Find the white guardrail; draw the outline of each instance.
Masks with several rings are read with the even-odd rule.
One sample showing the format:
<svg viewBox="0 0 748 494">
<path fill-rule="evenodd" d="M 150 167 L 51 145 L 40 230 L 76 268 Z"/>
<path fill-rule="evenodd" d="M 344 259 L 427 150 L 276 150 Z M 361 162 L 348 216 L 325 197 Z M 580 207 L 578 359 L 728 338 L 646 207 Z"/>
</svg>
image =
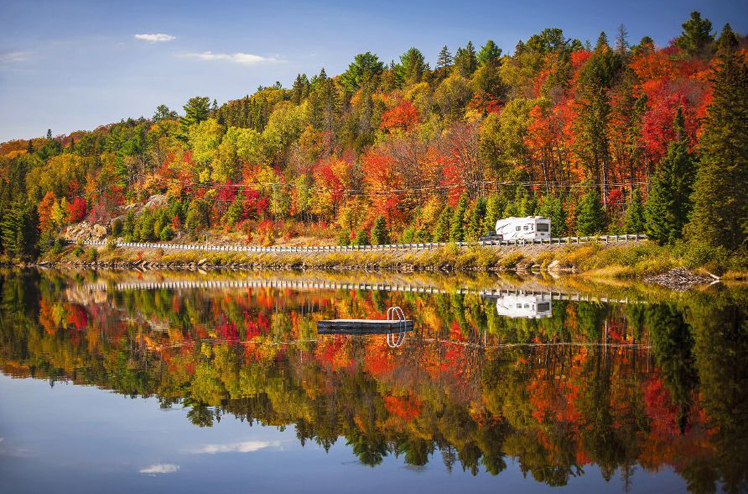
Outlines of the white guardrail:
<svg viewBox="0 0 748 494">
<path fill-rule="evenodd" d="M 224 245 L 204 244 L 151 243 L 115 242 L 116 247 L 144 249 L 184 250 L 201 251 L 223 251 L 265 253 L 294 253 L 327 252 L 380 251 L 415 250 L 431 250 L 445 247 L 448 243 L 442 242 L 399 244 L 373 245 L 316 246 L 253 246 L 230 244 Z M 553 238 L 546 240 L 490 240 L 454 243 L 459 247 L 482 246 L 510 246 L 564 244 L 575 244 L 595 242 L 602 243 L 610 243 L 638 241 L 647 239 L 645 234 L 630 234 L 628 235 L 614 235 Z M 87 241 L 83 245 L 100 246 L 107 246 L 107 241 Z"/>
</svg>

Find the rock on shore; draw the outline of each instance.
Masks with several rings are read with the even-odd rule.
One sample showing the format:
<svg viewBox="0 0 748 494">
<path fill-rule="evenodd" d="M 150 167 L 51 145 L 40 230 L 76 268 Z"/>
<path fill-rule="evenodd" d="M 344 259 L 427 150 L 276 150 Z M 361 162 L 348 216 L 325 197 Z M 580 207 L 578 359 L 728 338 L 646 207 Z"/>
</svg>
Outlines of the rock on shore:
<svg viewBox="0 0 748 494">
<path fill-rule="evenodd" d="M 685 291 L 697 285 L 707 284 L 715 281 L 710 278 L 694 274 L 684 267 L 679 267 L 662 274 L 646 277 L 644 280 L 645 282 L 659 285 L 678 291 Z"/>
</svg>

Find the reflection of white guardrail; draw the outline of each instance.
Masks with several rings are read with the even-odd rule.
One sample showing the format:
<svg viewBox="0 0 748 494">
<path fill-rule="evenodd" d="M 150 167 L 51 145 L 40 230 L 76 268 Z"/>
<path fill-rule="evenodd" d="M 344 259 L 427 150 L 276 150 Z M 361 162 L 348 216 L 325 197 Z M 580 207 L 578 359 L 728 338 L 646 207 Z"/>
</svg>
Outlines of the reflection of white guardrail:
<svg viewBox="0 0 748 494">
<path fill-rule="evenodd" d="M 281 289 L 288 288 L 298 290 L 373 290 L 407 292 L 430 294 L 469 294 L 476 295 L 486 298 L 497 298 L 515 295 L 528 296 L 545 296 L 551 300 L 630 304 L 642 302 L 634 299 L 623 299 L 593 296 L 570 292 L 514 289 L 479 289 L 467 288 L 445 289 L 432 286 L 377 283 L 354 283 L 300 280 L 296 281 L 292 280 L 247 279 L 243 280 L 185 281 L 178 280 L 121 282 L 108 285 L 104 283 L 92 283 L 84 286 L 90 291 L 106 291 L 112 288 L 116 291 L 135 290 L 152 290 L 163 289 L 174 290 L 256 288 L 274 288 Z"/>
<path fill-rule="evenodd" d="M 416 250 L 431 250 L 446 247 L 447 243 L 442 242 L 374 245 L 314 246 L 263 246 L 200 244 L 152 243 L 115 242 L 115 247 L 126 248 L 203 251 L 239 252 L 262 253 L 297 253 L 330 252 L 381 251 Z M 568 237 L 528 240 L 519 239 L 515 240 L 487 240 L 455 243 L 458 247 L 481 246 L 513 246 L 592 243 L 590 242 L 605 243 L 636 242 L 646 239 L 646 235 L 638 234 L 618 235 Z M 107 241 L 87 241 L 84 245 L 103 246 L 107 245 Z"/>
</svg>

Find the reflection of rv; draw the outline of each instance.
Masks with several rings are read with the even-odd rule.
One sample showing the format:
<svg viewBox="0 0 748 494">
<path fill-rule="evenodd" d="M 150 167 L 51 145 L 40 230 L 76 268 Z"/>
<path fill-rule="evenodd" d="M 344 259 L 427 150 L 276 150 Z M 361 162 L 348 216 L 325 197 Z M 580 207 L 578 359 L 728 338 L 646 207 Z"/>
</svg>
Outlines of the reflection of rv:
<svg viewBox="0 0 748 494">
<path fill-rule="evenodd" d="M 534 217 L 523 217 L 521 218 L 511 217 L 503 219 L 497 221 L 495 235 L 490 235 L 490 239 L 503 240 L 547 240 L 551 238 L 551 220 L 543 217 L 536 216 Z"/>
<path fill-rule="evenodd" d="M 498 315 L 513 318 L 534 318 L 538 319 L 552 317 L 552 311 L 550 294 L 506 294 L 498 298 L 496 305 Z"/>
</svg>

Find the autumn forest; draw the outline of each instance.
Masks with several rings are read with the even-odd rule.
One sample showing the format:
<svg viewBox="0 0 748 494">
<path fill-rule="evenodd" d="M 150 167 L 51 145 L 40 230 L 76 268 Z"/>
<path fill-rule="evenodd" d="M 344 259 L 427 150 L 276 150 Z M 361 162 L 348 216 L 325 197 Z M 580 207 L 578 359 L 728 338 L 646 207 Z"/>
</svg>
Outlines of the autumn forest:
<svg viewBox="0 0 748 494">
<path fill-rule="evenodd" d="M 497 219 L 508 216 L 542 215 L 553 219 L 553 236 L 604 233 L 646 233 L 659 244 L 699 243 L 729 251 L 744 248 L 748 213 L 745 196 L 748 175 L 746 125 L 748 70 L 745 38 L 726 25 L 719 33 L 696 11 L 683 24 L 682 33 L 667 46 L 656 46 L 649 36 L 632 43 L 624 26 L 610 36 L 603 32 L 594 44 L 567 37 L 560 29 L 546 29 L 517 44 L 512 54 L 505 54 L 493 41 L 451 49 L 445 45 L 432 65 L 417 48 L 409 48 L 398 60 L 387 63 L 371 52 L 358 54 L 343 74 L 300 74 L 289 88 L 277 83 L 223 104 L 202 95 L 185 102 L 182 115 L 162 104 L 150 118 L 127 119 L 92 130 L 6 142 L 0 146 L 0 247 L 7 258 L 29 258 L 60 247 L 59 237 L 67 226 L 83 221 L 104 226 L 112 236 L 137 241 L 194 240 L 206 233 L 264 245 L 292 241 L 350 244 L 474 240 L 491 230 Z"/>
</svg>

